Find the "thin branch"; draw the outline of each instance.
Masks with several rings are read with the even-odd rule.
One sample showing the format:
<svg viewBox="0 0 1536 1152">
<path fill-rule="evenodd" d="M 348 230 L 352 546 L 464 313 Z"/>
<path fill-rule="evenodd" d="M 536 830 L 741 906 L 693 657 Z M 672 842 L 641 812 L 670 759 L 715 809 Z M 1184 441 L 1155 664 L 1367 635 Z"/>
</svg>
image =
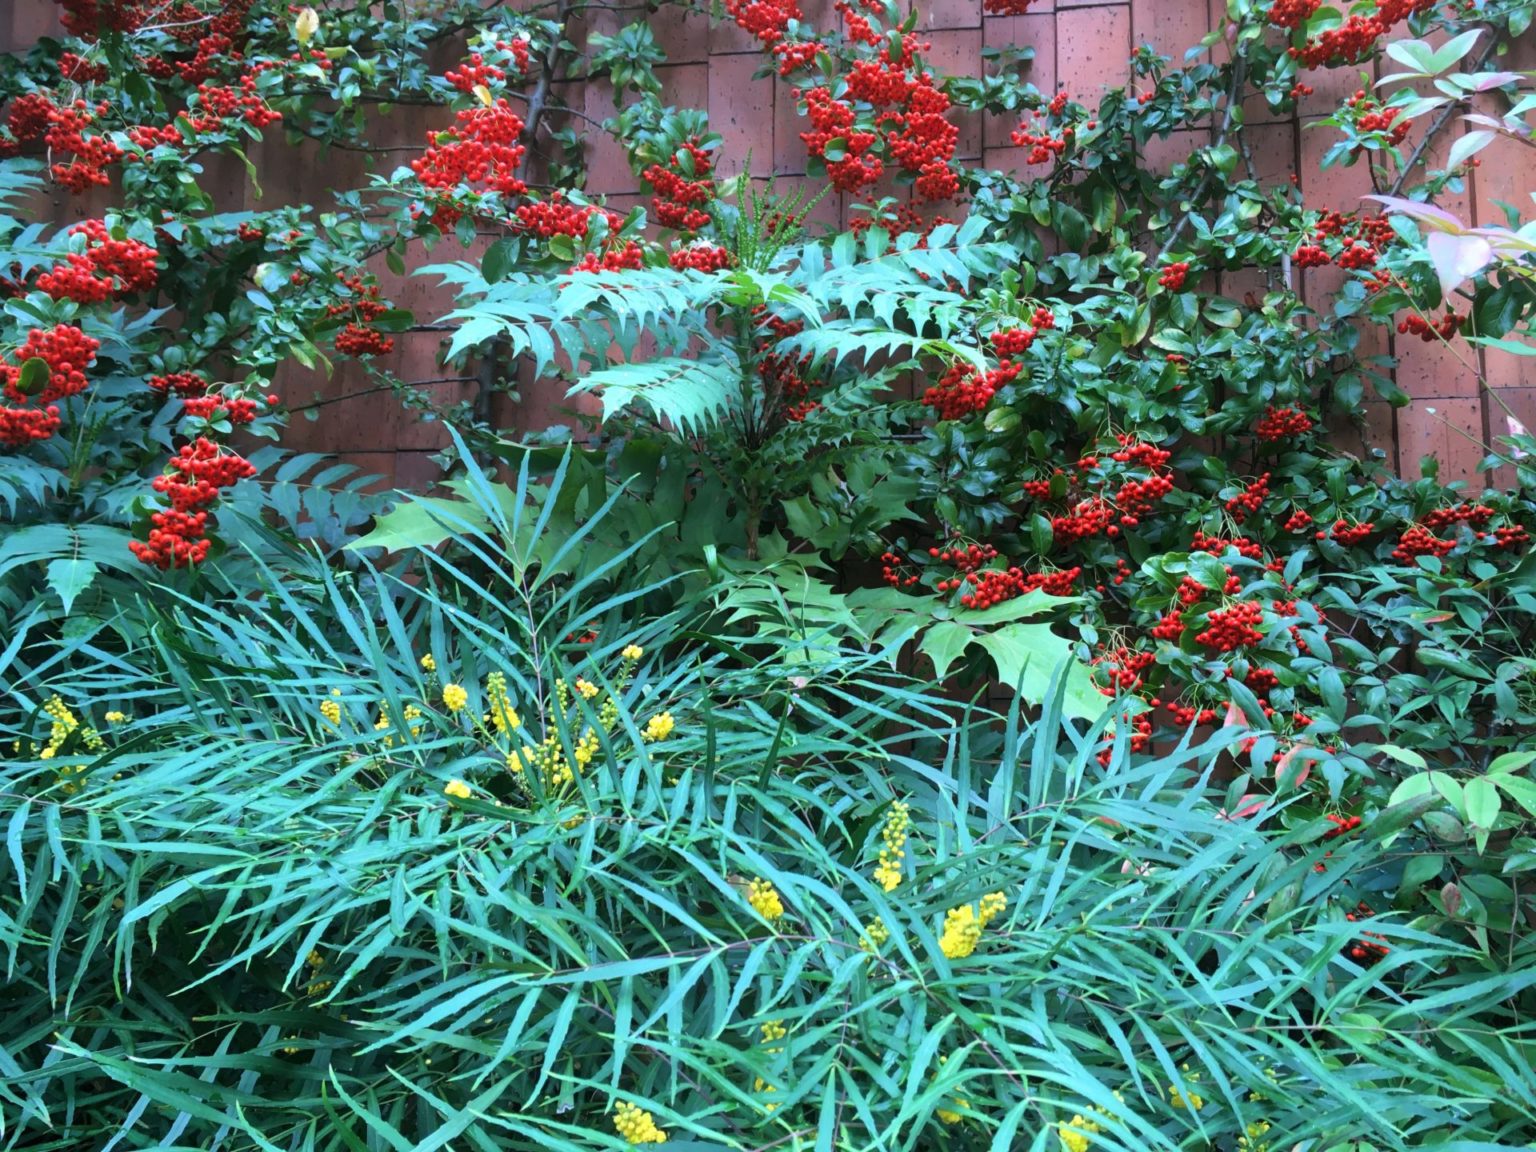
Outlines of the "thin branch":
<svg viewBox="0 0 1536 1152">
<path fill-rule="evenodd" d="M 1427 149 L 1457 110 L 1459 105 L 1453 101 L 1441 109 L 1411 154 L 1397 177 L 1388 190 L 1388 195 L 1395 197 L 1400 195 L 1408 179 L 1421 160 Z M 1481 69 L 1493 54 L 1498 44 L 1498 37 L 1495 31 L 1489 42 L 1479 54 L 1468 70 L 1474 72 Z"/>
<path fill-rule="evenodd" d="M 1172 230 L 1151 264 L 1156 265 L 1168 254 L 1177 243 L 1204 197 L 1216 175 L 1215 169 L 1208 165 L 1200 182 L 1189 198 L 1189 206 Z M 1246 77 L 1247 62 L 1245 57 L 1237 56 L 1233 63 L 1232 77 L 1225 110 L 1216 138 L 1211 147 L 1218 148 L 1225 143 L 1232 127 Z"/>
</svg>

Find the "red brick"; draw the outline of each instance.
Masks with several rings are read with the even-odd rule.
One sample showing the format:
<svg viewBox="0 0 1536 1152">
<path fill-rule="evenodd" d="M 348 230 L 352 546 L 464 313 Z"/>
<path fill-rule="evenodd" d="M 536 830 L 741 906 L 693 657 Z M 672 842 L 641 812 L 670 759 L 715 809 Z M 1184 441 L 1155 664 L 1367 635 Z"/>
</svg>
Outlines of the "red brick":
<svg viewBox="0 0 1536 1152">
<path fill-rule="evenodd" d="M 1439 477 L 1441 481 L 1466 480 L 1479 487 L 1484 483 L 1476 467 L 1485 454 L 1481 406 L 1476 398 L 1417 401 L 1397 412 L 1398 441 L 1401 473 L 1410 479 L 1419 476 L 1421 458 L 1433 456 L 1440 462 Z"/>
<path fill-rule="evenodd" d="M 752 176 L 768 176 L 773 170 L 775 77 L 753 77 L 764 61 L 760 55 L 713 56 L 707 68 L 707 95 L 711 129 L 723 138 L 715 171 L 724 179 L 744 171 L 749 161 Z"/>
<path fill-rule="evenodd" d="M 708 17 L 702 12 L 682 4 L 663 4 L 645 17 L 660 48 L 666 53 L 667 61 L 674 64 L 702 62 L 709 60 L 711 36 Z"/>
<path fill-rule="evenodd" d="M 1105 88 L 1123 84 L 1129 74 L 1130 32 L 1130 11 L 1128 6 L 1076 8 L 1063 5 L 1057 16 L 1057 87 L 1065 87 L 1075 99 L 1094 106 Z"/>
<path fill-rule="evenodd" d="M 916 6 L 918 10 L 918 30 L 924 32 L 946 29 L 979 29 L 982 22 L 982 0 L 923 0 Z"/>
<path fill-rule="evenodd" d="M 1175 68 L 1186 64 L 1186 51 L 1196 47 L 1212 26 L 1206 0 L 1132 0 L 1132 40 L 1135 45 L 1149 44 L 1160 54 L 1171 57 Z M 1197 56 L 1202 57 L 1208 54 L 1202 51 Z"/>
<path fill-rule="evenodd" d="M 1395 377 L 1400 388 L 1415 399 L 1465 398 L 1475 400 L 1481 388 L 1476 352 L 1462 341 L 1455 341 L 1448 345 L 1438 340 L 1427 342 L 1414 335 L 1397 335 L 1393 344 L 1398 362 Z"/>
</svg>

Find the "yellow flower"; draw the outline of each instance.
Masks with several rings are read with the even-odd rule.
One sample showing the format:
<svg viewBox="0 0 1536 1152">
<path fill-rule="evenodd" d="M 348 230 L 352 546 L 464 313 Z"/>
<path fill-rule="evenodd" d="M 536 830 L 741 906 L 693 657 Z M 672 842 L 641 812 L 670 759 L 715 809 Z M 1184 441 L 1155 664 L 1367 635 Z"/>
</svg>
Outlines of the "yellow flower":
<svg viewBox="0 0 1536 1152">
<path fill-rule="evenodd" d="M 598 686 L 583 678 L 578 677 L 575 683 L 575 688 L 584 700 L 590 700 L 597 696 L 600 691 Z"/>
<path fill-rule="evenodd" d="M 319 704 L 319 711 L 324 719 L 334 726 L 339 726 L 341 719 L 341 706 L 335 699 L 326 699 Z"/>
<path fill-rule="evenodd" d="M 632 662 L 638 662 L 644 655 L 643 649 L 639 646 L 631 643 L 622 650 L 621 655 L 624 660 Z"/>
<path fill-rule="evenodd" d="M 1001 892 L 996 892 L 984 896 L 979 904 L 978 919 L 983 926 L 1005 910 L 1007 903 L 1006 896 Z"/>
<path fill-rule="evenodd" d="M 755 877 L 749 884 L 747 898 L 750 905 L 760 916 L 772 923 L 783 917 L 785 911 L 779 895 L 771 883 Z"/>
<path fill-rule="evenodd" d="M 787 1035 L 787 1029 L 781 1021 L 767 1021 L 760 1026 L 762 1041 L 766 1044 L 775 1042 L 784 1039 Z"/>
<path fill-rule="evenodd" d="M 127 721 L 128 717 L 126 713 L 116 710 L 106 712 L 104 719 L 109 723 L 122 723 Z"/>
<path fill-rule="evenodd" d="M 860 945 L 861 949 L 868 952 L 873 952 L 888 941 L 890 937 L 890 933 L 880 917 L 876 917 L 865 928 Z"/>
<path fill-rule="evenodd" d="M 658 742 L 665 739 L 673 732 L 675 725 L 674 719 L 670 713 L 665 711 L 652 717 L 647 723 L 642 735 L 645 742 Z"/>
<path fill-rule="evenodd" d="M 1205 1102 L 1202 1096 L 1192 1090 L 1183 1093 L 1177 1085 L 1170 1085 L 1169 1096 L 1171 1106 L 1177 1109 L 1186 1109 L 1199 1112 L 1203 1107 Z M 1190 1071 L 1188 1064 L 1183 1064 L 1180 1069 L 1186 1074 L 1185 1079 L 1189 1085 L 1197 1084 L 1201 1078 L 1199 1073 Z"/>
<path fill-rule="evenodd" d="M 449 781 L 443 789 L 444 793 L 450 796 L 461 799 L 469 799 L 472 795 L 472 790 L 467 784 L 460 780 L 455 779 Z"/>
<path fill-rule="evenodd" d="M 443 702 L 450 712 L 456 713 L 463 709 L 467 702 L 468 697 L 465 689 L 457 684 L 448 684 L 443 687 L 442 694 Z"/>
<path fill-rule="evenodd" d="M 420 666 L 429 673 L 435 672 L 437 667 L 435 659 L 430 653 L 421 657 L 420 662 Z"/>
<path fill-rule="evenodd" d="M 1097 1123 L 1087 1120 L 1080 1114 L 1075 1114 L 1070 1121 L 1058 1124 L 1058 1135 L 1065 1152 L 1085 1152 L 1090 1146 L 1089 1135 L 1099 1133 L 1102 1129 Z"/>
<path fill-rule="evenodd" d="M 629 1143 L 635 1145 L 647 1143 L 664 1143 L 667 1138 L 667 1133 L 656 1125 L 652 1114 L 627 1101 L 621 1101 L 616 1106 L 613 1118 L 615 1130 Z"/>
<path fill-rule="evenodd" d="M 907 839 L 910 822 L 910 810 L 908 805 L 900 801 L 893 801 L 888 811 L 882 830 L 882 846 L 873 878 L 889 893 L 900 885 L 902 878 L 902 862 L 905 855 L 904 846 Z"/>
<path fill-rule="evenodd" d="M 968 957 L 973 953 L 980 939 L 983 925 L 976 915 L 974 905 L 964 905 L 948 910 L 939 944 L 944 956 L 951 959 Z"/>
<path fill-rule="evenodd" d="M 965 1118 L 963 1112 L 944 1108 L 940 1108 L 935 1110 L 935 1114 L 944 1124 L 956 1124 Z M 956 1109 L 969 1109 L 969 1101 L 963 1098 L 955 1097 L 952 1101 Z M 939 1056 L 939 1062 L 941 1066 L 947 1062 L 947 1056 Z M 935 1070 L 936 1078 L 939 1070 Z"/>
<path fill-rule="evenodd" d="M 1260 1120 L 1247 1124 L 1244 1135 L 1238 1137 L 1237 1146 L 1240 1152 L 1268 1152 L 1270 1145 L 1264 1138 L 1272 1126 L 1268 1121 Z"/>
<path fill-rule="evenodd" d="M 521 726 L 521 721 L 512 707 L 507 691 L 505 676 L 499 672 L 493 672 L 486 679 L 486 696 L 491 708 L 487 718 L 494 726 L 499 734 L 506 735 Z"/>
</svg>

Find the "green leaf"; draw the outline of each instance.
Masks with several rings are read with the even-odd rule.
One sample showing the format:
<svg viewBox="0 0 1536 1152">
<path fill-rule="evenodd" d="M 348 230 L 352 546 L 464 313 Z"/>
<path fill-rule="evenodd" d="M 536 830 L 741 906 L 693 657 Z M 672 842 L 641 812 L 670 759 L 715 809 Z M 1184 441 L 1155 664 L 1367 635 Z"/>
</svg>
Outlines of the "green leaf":
<svg viewBox="0 0 1536 1152">
<path fill-rule="evenodd" d="M 24 361 L 14 386 L 22 395 L 33 396 L 42 392 L 47 386 L 51 377 L 51 371 L 47 362 L 40 358 L 32 357 Z"/>
<path fill-rule="evenodd" d="M 1067 716 L 1095 720 L 1106 712 L 1110 702 L 1094 685 L 1088 671 L 1075 658 L 1072 643 L 1054 633 L 1048 624 L 1016 622 L 978 637 L 978 641 L 994 659 L 999 680 L 1034 705 L 1042 702 L 1051 688 L 1053 676 L 1063 664 L 1069 664 L 1064 705 Z"/>
<path fill-rule="evenodd" d="M 929 657 L 934 665 L 936 678 L 941 681 L 945 680 L 953 663 L 960 658 L 976 637 L 972 629 L 956 621 L 939 621 L 923 631 L 919 652 Z"/>
<path fill-rule="evenodd" d="M 98 567 L 92 560 L 74 557 L 65 557 L 49 561 L 47 569 L 47 583 L 59 596 L 66 613 L 71 611 L 75 600 L 96 578 Z"/>
</svg>

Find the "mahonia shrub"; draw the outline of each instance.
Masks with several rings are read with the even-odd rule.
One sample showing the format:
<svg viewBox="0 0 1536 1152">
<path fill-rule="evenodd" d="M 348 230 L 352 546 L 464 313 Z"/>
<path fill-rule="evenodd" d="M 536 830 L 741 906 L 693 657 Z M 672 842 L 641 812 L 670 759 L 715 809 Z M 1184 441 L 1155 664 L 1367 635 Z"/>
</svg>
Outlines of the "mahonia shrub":
<svg viewBox="0 0 1536 1152">
<path fill-rule="evenodd" d="M 5 985 L 8 1117 L 22 1143 L 83 1143 L 124 1130 L 145 1141 L 343 1148 L 377 1139 L 405 1148 L 453 1134 L 490 1147 L 574 1149 L 657 1142 L 748 1149 L 803 1134 L 866 1148 L 1126 1148 L 1328 1146 L 1360 1138 L 1382 1148 L 1419 1147 L 1426 1125 L 1509 1148 L 1528 1138 L 1534 1121 L 1517 1006 L 1529 978 L 1475 972 L 1476 949 L 1388 911 L 1395 879 L 1419 854 L 1391 844 L 1426 809 L 1411 801 L 1365 827 L 1291 820 L 1285 804 L 1205 786 L 1227 739 L 1132 759 L 1125 732 L 1101 766 L 1102 729 L 1063 721 L 1059 679 L 1036 722 L 956 706 L 835 636 L 802 637 L 798 659 L 733 660 L 728 648 L 749 634 L 697 634 L 686 612 L 636 621 L 632 593 L 596 598 L 578 552 L 594 533 L 546 537 L 531 483 L 506 500 L 485 487 L 475 501 L 494 527 L 455 529 L 453 549 L 478 555 L 505 597 L 435 550 L 414 554 L 418 567 L 347 577 L 317 562 L 272 614 L 181 601 L 157 621 L 173 644 L 26 681 L 21 691 L 58 690 L 8 733 L 20 741 L 0 770 L 18 805 L 0 867 L 6 946 L 16 977 Z"/>
</svg>

